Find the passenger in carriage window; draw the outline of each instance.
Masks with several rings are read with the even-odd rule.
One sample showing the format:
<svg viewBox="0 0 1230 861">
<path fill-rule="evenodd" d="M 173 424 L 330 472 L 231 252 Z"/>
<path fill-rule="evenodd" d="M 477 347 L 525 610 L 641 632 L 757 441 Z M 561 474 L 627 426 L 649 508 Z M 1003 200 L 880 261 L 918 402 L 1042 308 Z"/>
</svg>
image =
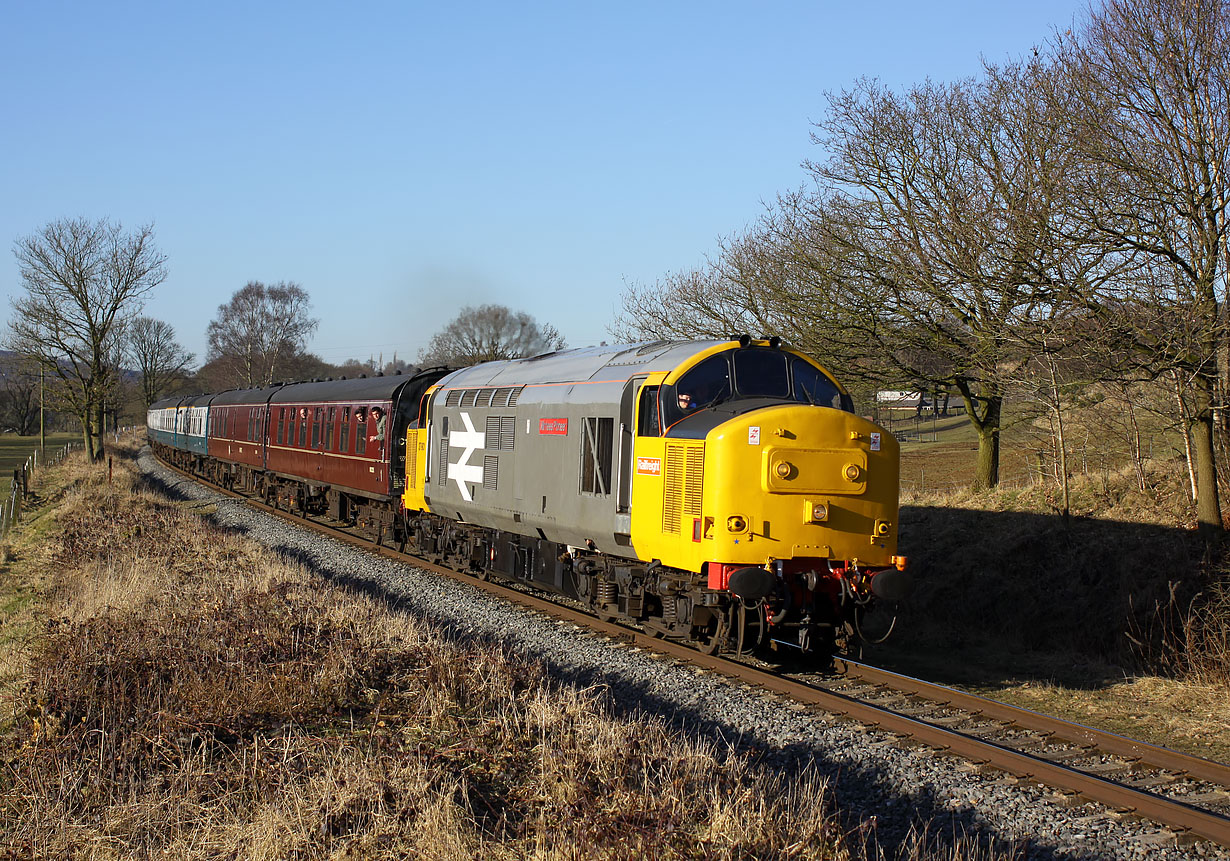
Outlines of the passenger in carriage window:
<svg viewBox="0 0 1230 861">
<path fill-rule="evenodd" d="M 366 454 L 366 449 L 368 436 L 365 426 L 367 419 L 367 415 L 366 410 L 360 407 L 355 410 L 356 429 L 355 434 L 355 454 Z"/>
<path fill-rule="evenodd" d="M 372 421 L 370 424 L 370 431 L 372 439 L 378 443 L 383 443 L 385 436 L 386 419 L 381 408 L 377 406 L 372 408 L 371 413 Z"/>
</svg>

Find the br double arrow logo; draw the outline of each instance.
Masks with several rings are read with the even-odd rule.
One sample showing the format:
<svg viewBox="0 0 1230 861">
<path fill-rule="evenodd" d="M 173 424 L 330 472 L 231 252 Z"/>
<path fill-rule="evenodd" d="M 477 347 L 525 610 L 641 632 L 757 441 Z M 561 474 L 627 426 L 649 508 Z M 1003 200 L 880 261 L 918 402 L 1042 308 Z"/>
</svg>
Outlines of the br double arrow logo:
<svg viewBox="0 0 1230 861">
<path fill-rule="evenodd" d="M 465 501 L 472 502 L 472 495 L 468 483 L 478 484 L 483 481 L 483 466 L 472 465 L 468 462 L 476 449 L 485 449 L 485 432 L 476 430 L 469 414 L 461 411 L 461 418 L 465 427 L 465 431 L 451 431 L 449 435 L 449 447 L 458 447 L 464 449 L 460 459 L 455 463 L 450 461 L 448 467 L 448 478 L 456 482 L 460 493 Z"/>
</svg>

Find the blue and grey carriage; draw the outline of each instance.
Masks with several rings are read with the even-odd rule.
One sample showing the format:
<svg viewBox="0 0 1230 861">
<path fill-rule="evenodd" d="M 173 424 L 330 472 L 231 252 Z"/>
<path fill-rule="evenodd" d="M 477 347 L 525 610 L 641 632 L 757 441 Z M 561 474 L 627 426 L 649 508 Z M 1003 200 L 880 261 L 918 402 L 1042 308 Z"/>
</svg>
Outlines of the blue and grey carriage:
<svg viewBox="0 0 1230 861">
<path fill-rule="evenodd" d="M 207 432 L 209 424 L 209 407 L 216 395 L 176 396 L 162 399 L 151 405 L 147 412 L 147 432 L 150 443 L 156 448 L 164 448 L 191 456 L 204 456 L 207 452 Z"/>
</svg>

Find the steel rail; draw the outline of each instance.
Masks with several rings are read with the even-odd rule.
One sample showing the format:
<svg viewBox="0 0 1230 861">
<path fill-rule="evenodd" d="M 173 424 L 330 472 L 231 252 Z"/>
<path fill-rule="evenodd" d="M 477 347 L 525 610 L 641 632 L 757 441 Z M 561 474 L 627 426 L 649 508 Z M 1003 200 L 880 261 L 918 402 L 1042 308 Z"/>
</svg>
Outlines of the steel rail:
<svg viewBox="0 0 1230 861">
<path fill-rule="evenodd" d="M 849 719 L 922 742 L 935 749 L 1102 804 L 1116 811 L 1134 814 L 1230 848 L 1230 818 L 1182 802 L 1122 784 L 907 715 L 723 657 L 707 655 L 683 643 L 662 639 L 617 622 L 605 622 L 574 608 L 442 566 L 434 562 L 384 546 L 346 530 L 297 515 L 207 481 L 209 487 L 265 511 L 370 552 L 416 565 L 542 614 L 678 660 Z M 920 697 L 932 689 L 947 697 L 950 692 L 969 698 L 975 695 L 912 679 Z M 983 715 L 1003 708 L 1016 713 L 1026 711 L 977 697 Z M 893 674 L 848 661 L 871 676 L 886 678 Z M 165 466 L 193 481 L 205 481 L 161 460 Z M 1091 738 L 1101 733 L 1086 727 Z"/>
<path fill-rule="evenodd" d="M 957 689 L 898 674 L 855 661 L 844 661 L 847 677 L 875 684 L 886 685 L 897 691 L 920 696 L 938 705 L 948 705 L 1021 728 L 1051 735 L 1073 743 L 1094 747 L 1100 751 L 1230 788 L 1230 766 L 1210 760 L 1130 738 L 982 697 Z"/>
</svg>

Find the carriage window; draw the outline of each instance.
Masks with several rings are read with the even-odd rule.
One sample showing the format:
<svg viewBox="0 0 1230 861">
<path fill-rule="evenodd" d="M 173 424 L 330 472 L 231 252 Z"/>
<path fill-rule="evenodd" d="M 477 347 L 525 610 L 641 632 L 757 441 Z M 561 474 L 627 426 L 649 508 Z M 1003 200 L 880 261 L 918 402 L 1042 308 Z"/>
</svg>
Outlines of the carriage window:
<svg viewBox="0 0 1230 861">
<path fill-rule="evenodd" d="M 362 408 L 357 408 L 355 414 L 356 434 L 355 453 L 361 455 L 366 453 L 366 424 L 367 416 L 366 411 Z"/>
<path fill-rule="evenodd" d="M 790 396 L 790 386 L 787 371 L 787 354 L 772 350 L 753 350 L 736 350 L 733 355 L 736 385 L 741 397 L 760 397 L 785 398 Z"/>
<path fill-rule="evenodd" d="M 285 427 L 285 408 L 279 408 L 278 413 L 278 421 L 276 437 L 276 442 L 280 445 L 284 443 Z"/>
<path fill-rule="evenodd" d="M 322 412 L 322 408 L 315 408 L 313 417 L 312 428 L 312 438 L 311 447 L 316 449 L 319 445 L 320 439 Z"/>
<path fill-rule="evenodd" d="M 342 411 L 340 441 L 339 452 L 346 453 L 349 449 L 350 407 L 344 407 Z"/>
<path fill-rule="evenodd" d="M 611 480 L 614 418 L 585 417 L 582 424 L 581 445 L 581 492 L 603 495 L 609 495 L 611 491 Z"/>
<path fill-rule="evenodd" d="M 308 440 L 308 427 L 309 417 L 307 408 L 300 408 L 300 417 L 298 445 L 306 447 Z"/>
<path fill-rule="evenodd" d="M 796 357 L 792 363 L 794 383 L 794 397 L 799 402 L 840 409 L 844 408 L 840 392 L 831 380 L 808 362 Z"/>
<path fill-rule="evenodd" d="M 328 414 L 325 426 L 324 441 L 324 448 L 327 450 L 333 450 L 335 446 L 334 441 L 334 432 L 336 413 L 336 407 L 329 407 Z"/>
<path fill-rule="evenodd" d="M 658 408 L 658 386 L 644 386 L 641 390 L 641 396 L 637 427 L 639 436 L 650 437 L 660 436 L 660 430 Z"/>
</svg>

